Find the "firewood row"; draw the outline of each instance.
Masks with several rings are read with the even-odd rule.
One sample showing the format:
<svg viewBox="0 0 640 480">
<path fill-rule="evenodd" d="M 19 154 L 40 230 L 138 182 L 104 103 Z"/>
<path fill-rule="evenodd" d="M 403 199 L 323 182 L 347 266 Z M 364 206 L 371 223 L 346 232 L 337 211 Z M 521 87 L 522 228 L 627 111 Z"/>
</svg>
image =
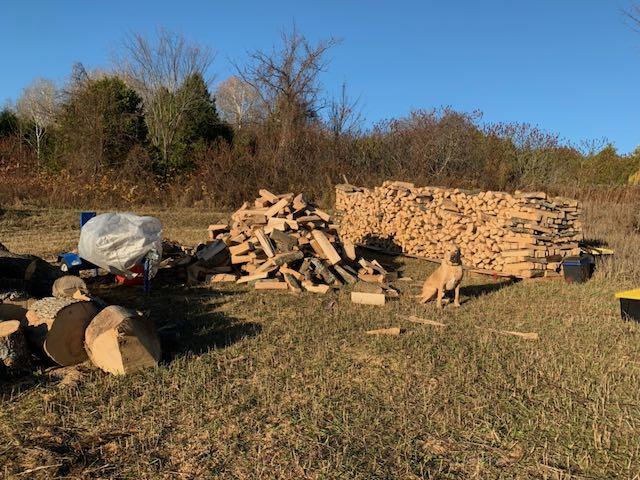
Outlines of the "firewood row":
<svg viewBox="0 0 640 480">
<path fill-rule="evenodd" d="M 577 200 L 559 197 L 549 197 L 545 192 L 479 192 L 431 187 L 417 187 L 407 182 L 389 181 L 376 188 L 368 189 L 345 184 L 336 186 L 336 215 L 340 224 L 339 232 L 343 240 L 384 250 L 437 260 L 441 259 L 447 243 L 455 243 L 460 247 L 463 264 L 469 268 L 523 278 L 558 275 L 563 257 L 580 254 L 579 243 L 582 238 L 582 210 Z"/>
<path fill-rule="evenodd" d="M 245 202 L 231 217 L 230 222 L 222 222 L 208 226 L 209 242 L 196 253 L 197 261 L 187 268 L 189 278 L 196 284 L 204 275 L 210 283 L 233 282 L 241 284 L 252 283 L 256 290 L 280 290 L 298 293 L 305 291 L 322 294 L 346 284 L 373 283 L 377 286 L 375 302 L 383 302 L 386 297 L 395 293 L 387 284 L 392 276 L 377 262 L 371 262 L 357 257 L 353 243 L 340 241 L 337 226 L 330 215 L 299 194 L 274 194 L 263 188 L 253 203 Z"/>
</svg>

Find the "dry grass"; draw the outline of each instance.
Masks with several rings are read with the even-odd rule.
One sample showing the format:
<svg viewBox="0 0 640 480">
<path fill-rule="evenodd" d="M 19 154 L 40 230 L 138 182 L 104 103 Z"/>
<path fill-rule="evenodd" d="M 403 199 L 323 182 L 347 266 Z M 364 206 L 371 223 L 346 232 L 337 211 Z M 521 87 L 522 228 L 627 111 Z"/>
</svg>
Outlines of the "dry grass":
<svg viewBox="0 0 640 480">
<path fill-rule="evenodd" d="M 0 476 L 26 478 L 437 478 L 638 478 L 640 470 L 640 325 L 621 322 L 613 292 L 633 285 L 640 270 L 640 237 L 634 227 L 633 206 L 589 205 L 587 235 L 607 242 L 619 252 L 587 285 L 568 285 L 553 280 L 500 284 L 483 277 L 465 278 L 462 308 L 437 311 L 432 305 L 420 306 L 408 295 L 382 308 L 352 305 L 347 290 L 325 296 L 258 293 L 241 287 L 188 288 L 163 285 L 160 280 L 149 297 L 132 287 L 95 286 L 95 293 L 109 301 L 147 310 L 162 329 L 166 360 L 159 369 L 125 377 L 111 377 L 89 368 L 80 379 L 59 383 L 44 372 L 4 390 L 0 419 Z M 73 245 L 78 236 L 76 212 L 10 209 L 0 219 L 0 242 L 17 251 L 52 255 Z M 152 212 L 163 220 L 169 237 L 189 243 L 202 239 L 207 224 L 219 217 L 215 214 L 184 210 Z M 406 294 L 414 294 L 432 266 L 418 261 L 384 257 L 417 281 L 397 285 Z M 538 343 L 496 335 L 478 327 L 540 332 Z M 365 330 L 390 326 L 408 328 L 404 336 L 375 338 L 363 334 Z M 445 329 L 413 324 L 402 318 L 411 314 L 448 323 Z"/>
</svg>

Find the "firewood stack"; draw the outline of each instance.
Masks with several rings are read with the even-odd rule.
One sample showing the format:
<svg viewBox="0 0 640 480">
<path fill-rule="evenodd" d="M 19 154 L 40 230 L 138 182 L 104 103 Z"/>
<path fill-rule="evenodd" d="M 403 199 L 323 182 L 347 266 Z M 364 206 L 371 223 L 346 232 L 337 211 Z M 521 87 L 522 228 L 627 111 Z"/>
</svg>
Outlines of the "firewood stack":
<svg viewBox="0 0 640 480">
<path fill-rule="evenodd" d="M 342 243 L 331 216 L 304 198 L 302 194 L 296 195 L 292 193 L 276 195 L 264 189 L 259 191 L 260 196 L 250 205 L 247 201 L 231 217 L 231 222 L 209 225 L 209 243 L 196 254 L 202 259 L 191 266 L 192 278 L 196 277 L 195 269 L 199 268 L 209 275 L 209 283 L 228 282 L 245 283 L 254 282 L 255 290 L 286 290 L 296 293 L 307 291 L 314 293 L 325 293 L 333 287 L 359 282 L 375 283 L 381 293 L 395 294 L 386 284 L 391 276 L 380 264 L 357 258 L 354 246 L 351 242 Z M 203 265 L 203 258 L 210 262 L 224 255 L 225 245 L 230 255 L 227 265 L 222 263 Z"/>
<path fill-rule="evenodd" d="M 558 197 L 550 198 L 543 192 L 526 193 L 517 191 L 513 194 L 502 192 L 478 192 L 430 187 L 415 187 L 412 183 L 387 181 L 382 186 L 369 189 L 340 184 L 336 188 L 336 212 L 340 219 L 340 235 L 351 242 L 436 260 L 441 259 L 447 242 L 455 243 L 460 247 L 464 265 L 474 269 L 525 278 L 558 275 L 562 257 L 580 254 L 578 242 L 582 239 L 581 207 L 576 200 Z"/>
</svg>

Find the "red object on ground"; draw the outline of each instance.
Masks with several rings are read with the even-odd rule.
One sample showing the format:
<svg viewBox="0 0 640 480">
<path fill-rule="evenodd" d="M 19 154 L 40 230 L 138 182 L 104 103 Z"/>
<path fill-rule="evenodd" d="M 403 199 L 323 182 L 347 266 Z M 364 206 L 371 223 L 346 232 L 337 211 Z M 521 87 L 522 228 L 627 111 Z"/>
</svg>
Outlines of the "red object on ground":
<svg viewBox="0 0 640 480">
<path fill-rule="evenodd" d="M 144 265 L 136 265 L 131 268 L 131 272 L 135 273 L 138 275 L 130 280 L 125 277 L 120 275 L 116 275 L 116 279 L 117 283 L 124 285 L 130 286 L 139 285 L 143 285 L 144 275 Z"/>
</svg>

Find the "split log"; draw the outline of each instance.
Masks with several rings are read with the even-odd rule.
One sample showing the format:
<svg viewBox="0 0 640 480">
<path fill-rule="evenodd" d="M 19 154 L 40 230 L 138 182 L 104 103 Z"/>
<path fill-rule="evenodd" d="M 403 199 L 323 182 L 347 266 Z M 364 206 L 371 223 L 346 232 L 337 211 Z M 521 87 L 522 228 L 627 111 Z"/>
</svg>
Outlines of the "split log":
<svg viewBox="0 0 640 480">
<path fill-rule="evenodd" d="M 403 333 L 403 329 L 402 329 L 398 327 L 391 327 L 393 328 L 379 329 L 366 331 L 366 334 L 371 335 L 384 335 L 397 336 Z"/>
<path fill-rule="evenodd" d="M 24 334 L 21 328 L 19 320 L 0 321 L 0 366 L 2 366 L 5 374 L 9 376 L 29 370 L 31 365 L 31 357 Z"/>
<path fill-rule="evenodd" d="M 161 356 L 160 342 L 153 324 L 148 318 L 138 312 L 118 306 L 109 306 L 96 315 L 87 328 L 85 339 L 86 351 L 91 361 L 102 370 L 114 374 L 121 374 L 130 373 L 144 368 L 157 366 Z"/>
<path fill-rule="evenodd" d="M 57 279 L 54 283 L 52 289 L 52 293 L 54 297 L 63 298 L 74 298 L 74 294 L 78 292 L 83 295 L 87 295 L 89 292 L 85 282 L 79 277 L 72 275 L 66 275 Z"/>
<path fill-rule="evenodd" d="M 29 340 L 55 362 L 63 366 L 71 366 L 85 361 L 87 356 L 83 346 L 85 331 L 88 324 L 98 312 L 99 308 L 96 303 L 65 298 L 48 297 L 34 303 L 26 314 L 27 324 L 26 332 Z"/>
</svg>

